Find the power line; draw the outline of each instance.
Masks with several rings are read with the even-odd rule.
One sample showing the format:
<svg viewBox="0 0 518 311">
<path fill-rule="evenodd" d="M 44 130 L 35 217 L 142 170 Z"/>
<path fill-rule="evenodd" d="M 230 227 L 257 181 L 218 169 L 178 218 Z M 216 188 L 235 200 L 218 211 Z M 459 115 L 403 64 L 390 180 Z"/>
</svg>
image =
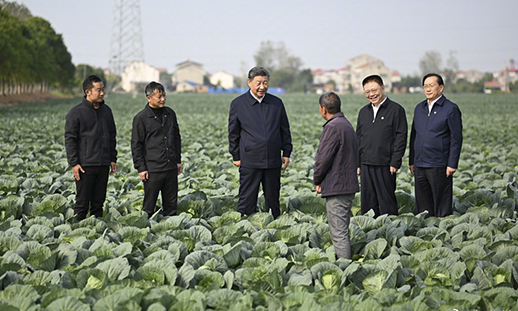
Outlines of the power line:
<svg viewBox="0 0 518 311">
<path fill-rule="evenodd" d="M 110 52 L 109 67 L 111 72 L 120 76 L 126 67 L 132 63 L 138 61 L 143 62 L 144 60 L 142 33 L 140 17 L 140 5 L 139 0 L 113 0 L 114 4 L 112 26 L 112 34 L 110 48 Z"/>
</svg>

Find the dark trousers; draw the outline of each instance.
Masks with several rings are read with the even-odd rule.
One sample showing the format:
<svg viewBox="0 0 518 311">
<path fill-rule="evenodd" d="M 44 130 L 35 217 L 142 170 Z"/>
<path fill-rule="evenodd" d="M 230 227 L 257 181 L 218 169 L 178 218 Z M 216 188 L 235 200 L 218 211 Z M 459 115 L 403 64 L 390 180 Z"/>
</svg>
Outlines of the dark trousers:
<svg viewBox="0 0 518 311">
<path fill-rule="evenodd" d="M 177 209 L 178 183 L 177 170 L 169 170 L 161 172 L 148 172 L 148 180 L 144 182 L 144 193 L 143 210 L 151 217 L 154 213 L 159 192 L 161 192 L 162 198 L 162 208 L 163 206 L 162 214 L 165 216 L 171 216 L 176 215 Z"/>
<path fill-rule="evenodd" d="M 424 168 L 414 167 L 415 185 L 416 212 L 420 213 L 424 211 L 428 211 L 427 217 L 435 216 L 436 217 L 444 217 L 452 214 L 453 176 L 446 177 L 446 167 L 436 168 Z"/>
<path fill-rule="evenodd" d="M 96 217 L 103 217 L 103 207 L 106 196 L 107 186 L 110 168 L 107 166 L 85 166 L 83 169 L 85 173 L 80 172 L 80 180 L 76 182 L 76 188 L 77 192 L 76 197 L 76 201 L 74 211 L 77 220 L 85 219 L 89 209 L 90 211 L 90 215 L 94 215 Z"/>
<path fill-rule="evenodd" d="M 237 211 L 244 215 L 250 215 L 256 212 L 258 195 L 259 189 L 259 185 L 262 184 L 264 194 L 266 210 L 271 210 L 273 217 L 277 218 L 280 214 L 279 196 L 281 168 L 267 169 L 257 169 L 247 168 L 240 166 L 239 170 L 240 174 L 239 201 L 238 202 Z"/>
<path fill-rule="evenodd" d="M 398 207 L 395 194 L 396 186 L 396 174 L 390 174 L 390 166 L 361 165 L 360 178 L 361 176 L 361 210 L 362 214 L 367 213 L 371 208 L 374 212 L 376 217 L 383 214 L 394 215 L 398 215 Z"/>
</svg>

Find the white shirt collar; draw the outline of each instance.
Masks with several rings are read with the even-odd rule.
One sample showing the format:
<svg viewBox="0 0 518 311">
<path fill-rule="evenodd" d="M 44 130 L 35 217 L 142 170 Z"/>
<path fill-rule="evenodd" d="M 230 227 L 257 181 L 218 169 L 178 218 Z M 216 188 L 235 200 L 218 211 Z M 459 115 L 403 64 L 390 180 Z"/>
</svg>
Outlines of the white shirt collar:
<svg viewBox="0 0 518 311">
<path fill-rule="evenodd" d="M 431 102 L 429 102 L 429 99 L 428 101 L 428 105 L 429 111 L 430 113 L 434 105 L 443 95 L 441 94 L 442 95 L 438 97 L 438 98 Z"/>
<path fill-rule="evenodd" d="M 250 93 L 254 99 L 255 99 L 260 103 L 261 103 L 263 99 L 264 99 L 266 94 L 261 98 L 260 99 L 255 96 L 252 92 L 250 88 Z"/>
<path fill-rule="evenodd" d="M 443 96 L 442 93 L 439 97 L 430 103 L 429 99 L 428 101 L 428 104 L 432 106 Z"/>
<path fill-rule="evenodd" d="M 387 99 L 389 97 L 385 96 L 384 100 L 377 106 L 379 107 L 375 107 L 374 104 L 371 103 L 371 104 L 374 109 L 378 109 Z"/>
</svg>

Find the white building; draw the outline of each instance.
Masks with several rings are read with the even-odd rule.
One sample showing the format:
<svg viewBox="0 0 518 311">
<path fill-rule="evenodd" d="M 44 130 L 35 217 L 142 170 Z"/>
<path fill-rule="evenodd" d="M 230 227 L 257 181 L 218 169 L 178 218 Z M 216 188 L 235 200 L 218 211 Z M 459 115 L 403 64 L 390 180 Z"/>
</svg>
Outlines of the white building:
<svg viewBox="0 0 518 311">
<path fill-rule="evenodd" d="M 348 69 L 349 68 L 345 67 L 340 69 L 334 70 L 322 70 L 318 69 L 311 72 L 313 77 L 313 84 L 320 85 L 326 85 L 330 83 L 330 82 L 334 82 L 335 86 L 335 91 L 341 93 L 348 91 Z"/>
<path fill-rule="evenodd" d="M 376 74 L 382 77 L 387 92 L 391 91 L 393 82 L 398 82 L 402 79 L 397 71 L 392 72 L 382 61 L 369 55 L 364 54 L 351 59 L 344 68 L 333 70 L 312 70 L 313 80 L 314 85 L 326 85 L 332 81 L 335 83 L 335 92 L 343 93 L 352 91 L 354 93 L 363 93 L 363 89 L 362 82 L 364 78 L 370 75 Z"/>
<path fill-rule="evenodd" d="M 363 89 L 362 82 L 364 78 L 370 75 L 376 74 L 382 77 L 385 86 L 385 91 L 390 92 L 392 88 L 392 72 L 389 68 L 385 66 L 383 61 L 366 54 L 364 54 L 351 59 L 347 64 L 350 74 L 350 83 L 352 87 L 354 93 L 363 93 Z"/>
<path fill-rule="evenodd" d="M 153 67 L 142 62 L 134 62 L 125 68 L 121 78 L 121 85 L 123 90 L 127 92 L 143 92 L 145 86 L 152 81 L 159 81 L 160 74 L 159 70 Z"/>
<path fill-rule="evenodd" d="M 210 83 L 213 85 L 220 87 L 224 89 L 230 89 L 234 88 L 234 76 L 230 74 L 223 71 L 220 71 L 210 76 Z"/>
<path fill-rule="evenodd" d="M 484 73 L 480 71 L 476 70 L 470 70 L 466 71 L 460 71 L 455 74 L 454 83 L 456 83 L 460 80 L 462 79 L 470 83 L 474 83 L 479 81 L 484 78 Z"/>
<path fill-rule="evenodd" d="M 202 64 L 187 60 L 176 65 L 176 69 L 172 77 L 172 85 L 176 85 L 181 82 L 187 81 L 192 82 L 199 85 L 203 85 L 203 79 L 206 74 Z"/>
</svg>

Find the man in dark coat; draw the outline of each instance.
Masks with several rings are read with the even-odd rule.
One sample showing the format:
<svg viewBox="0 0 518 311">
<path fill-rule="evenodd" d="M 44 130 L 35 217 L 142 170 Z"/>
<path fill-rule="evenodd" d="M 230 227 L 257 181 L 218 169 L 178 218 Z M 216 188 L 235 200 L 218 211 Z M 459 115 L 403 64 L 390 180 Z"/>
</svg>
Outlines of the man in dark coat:
<svg viewBox="0 0 518 311">
<path fill-rule="evenodd" d="M 150 217 L 154 214 L 159 191 L 162 195 L 162 215 L 167 216 L 177 215 L 178 175 L 182 172 L 181 157 L 181 138 L 175 112 L 170 107 L 165 107 L 166 95 L 164 87 L 160 83 L 152 82 L 145 87 L 145 93 L 148 103 L 133 119 L 131 144 L 134 166 L 137 170 L 140 178 L 144 184 L 144 194 L 143 209 Z"/>
<path fill-rule="evenodd" d="M 457 169 L 458 165 L 463 138 L 462 131 L 462 121 L 460 109 L 457 105 L 447 99 L 442 93 L 444 89 L 444 82 L 440 75 L 433 73 L 423 76 L 423 86 L 426 100 L 418 104 L 415 109 L 410 140 L 410 155 L 409 162 L 411 173 L 415 175 L 415 186 L 416 212 L 429 211 L 427 216 L 444 217 L 452 214 L 453 180 L 453 175 Z"/>
<path fill-rule="evenodd" d="M 250 90 L 233 100 L 230 107 L 228 128 L 229 150 L 233 159 L 233 164 L 239 167 L 240 177 L 239 199 L 237 211 L 244 215 L 249 215 L 255 212 L 257 207 L 257 198 L 260 184 L 262 184 L 265 200 L 266 209 L 271 211 L 275 219 L 280 215 L 280 209 L 279 200 L 281 164 L 284 170 L 288 167 L 289 159 L 292 149 L 290 128 L 285 108 L 281 99 L 267 93 L 270 72 L 262 67 L 253 67 L 248 74 L 248 83 Z"/>
<path fill-rule="evenodd" d="M 355 194 L 359 189 L 357 174 L 357 141 L 354 128 L 341 111 L 341 100 L 334 92 L 322 94 L 319 100 L 319 108 L 321 116 L 326 120 L 315 159 L 313 180 L 317 193 L 321 193 L 326 200 L 326 209 L 328 216 L 329 230 L 337 258 L 351 259 L 349 228 L 350 210 Z"/>
<path fill-rule="evenodd" d="M 77 194 L 74 210 L 77 220 L 85 219 L 90 209 L 90 215 L 101 218 L 103 214 L 103 206 L 106 196 L 108 177 L 116 172 L 117 153 L 116 148 L 116 128 L 111 109 L 106 105 L 103 99 L 104 93 L 104 86 L 102 81 L 99 77 L 92 75 L 85 79 L 83 83 L 84 97 L 82 102 L 72 107 L 66 116 L 65 129 L 65 145 L 68 162 L 72 169 L 76 183 Z"/>
<path fill-rule="evenodd" d="M 396 173 L 401 166 L 404 153 L 406 148 L 408 127 L 404 108 L 397 103 L 390 100 L 384 93 L 384 86 L 382 78 L 378 75 L 372 75 L 365 78 L 362 83 L 365 95 L 370 102 L 359 111 L 356 130 L 359 148 L 358 165 L 358 174 L 361 178 L 361 210 L 363 215 L 372 209 L 376 217 L 381 214 L 398 215 L 398 207 L 395 194 L 396 186 Z"/>
</svg>

